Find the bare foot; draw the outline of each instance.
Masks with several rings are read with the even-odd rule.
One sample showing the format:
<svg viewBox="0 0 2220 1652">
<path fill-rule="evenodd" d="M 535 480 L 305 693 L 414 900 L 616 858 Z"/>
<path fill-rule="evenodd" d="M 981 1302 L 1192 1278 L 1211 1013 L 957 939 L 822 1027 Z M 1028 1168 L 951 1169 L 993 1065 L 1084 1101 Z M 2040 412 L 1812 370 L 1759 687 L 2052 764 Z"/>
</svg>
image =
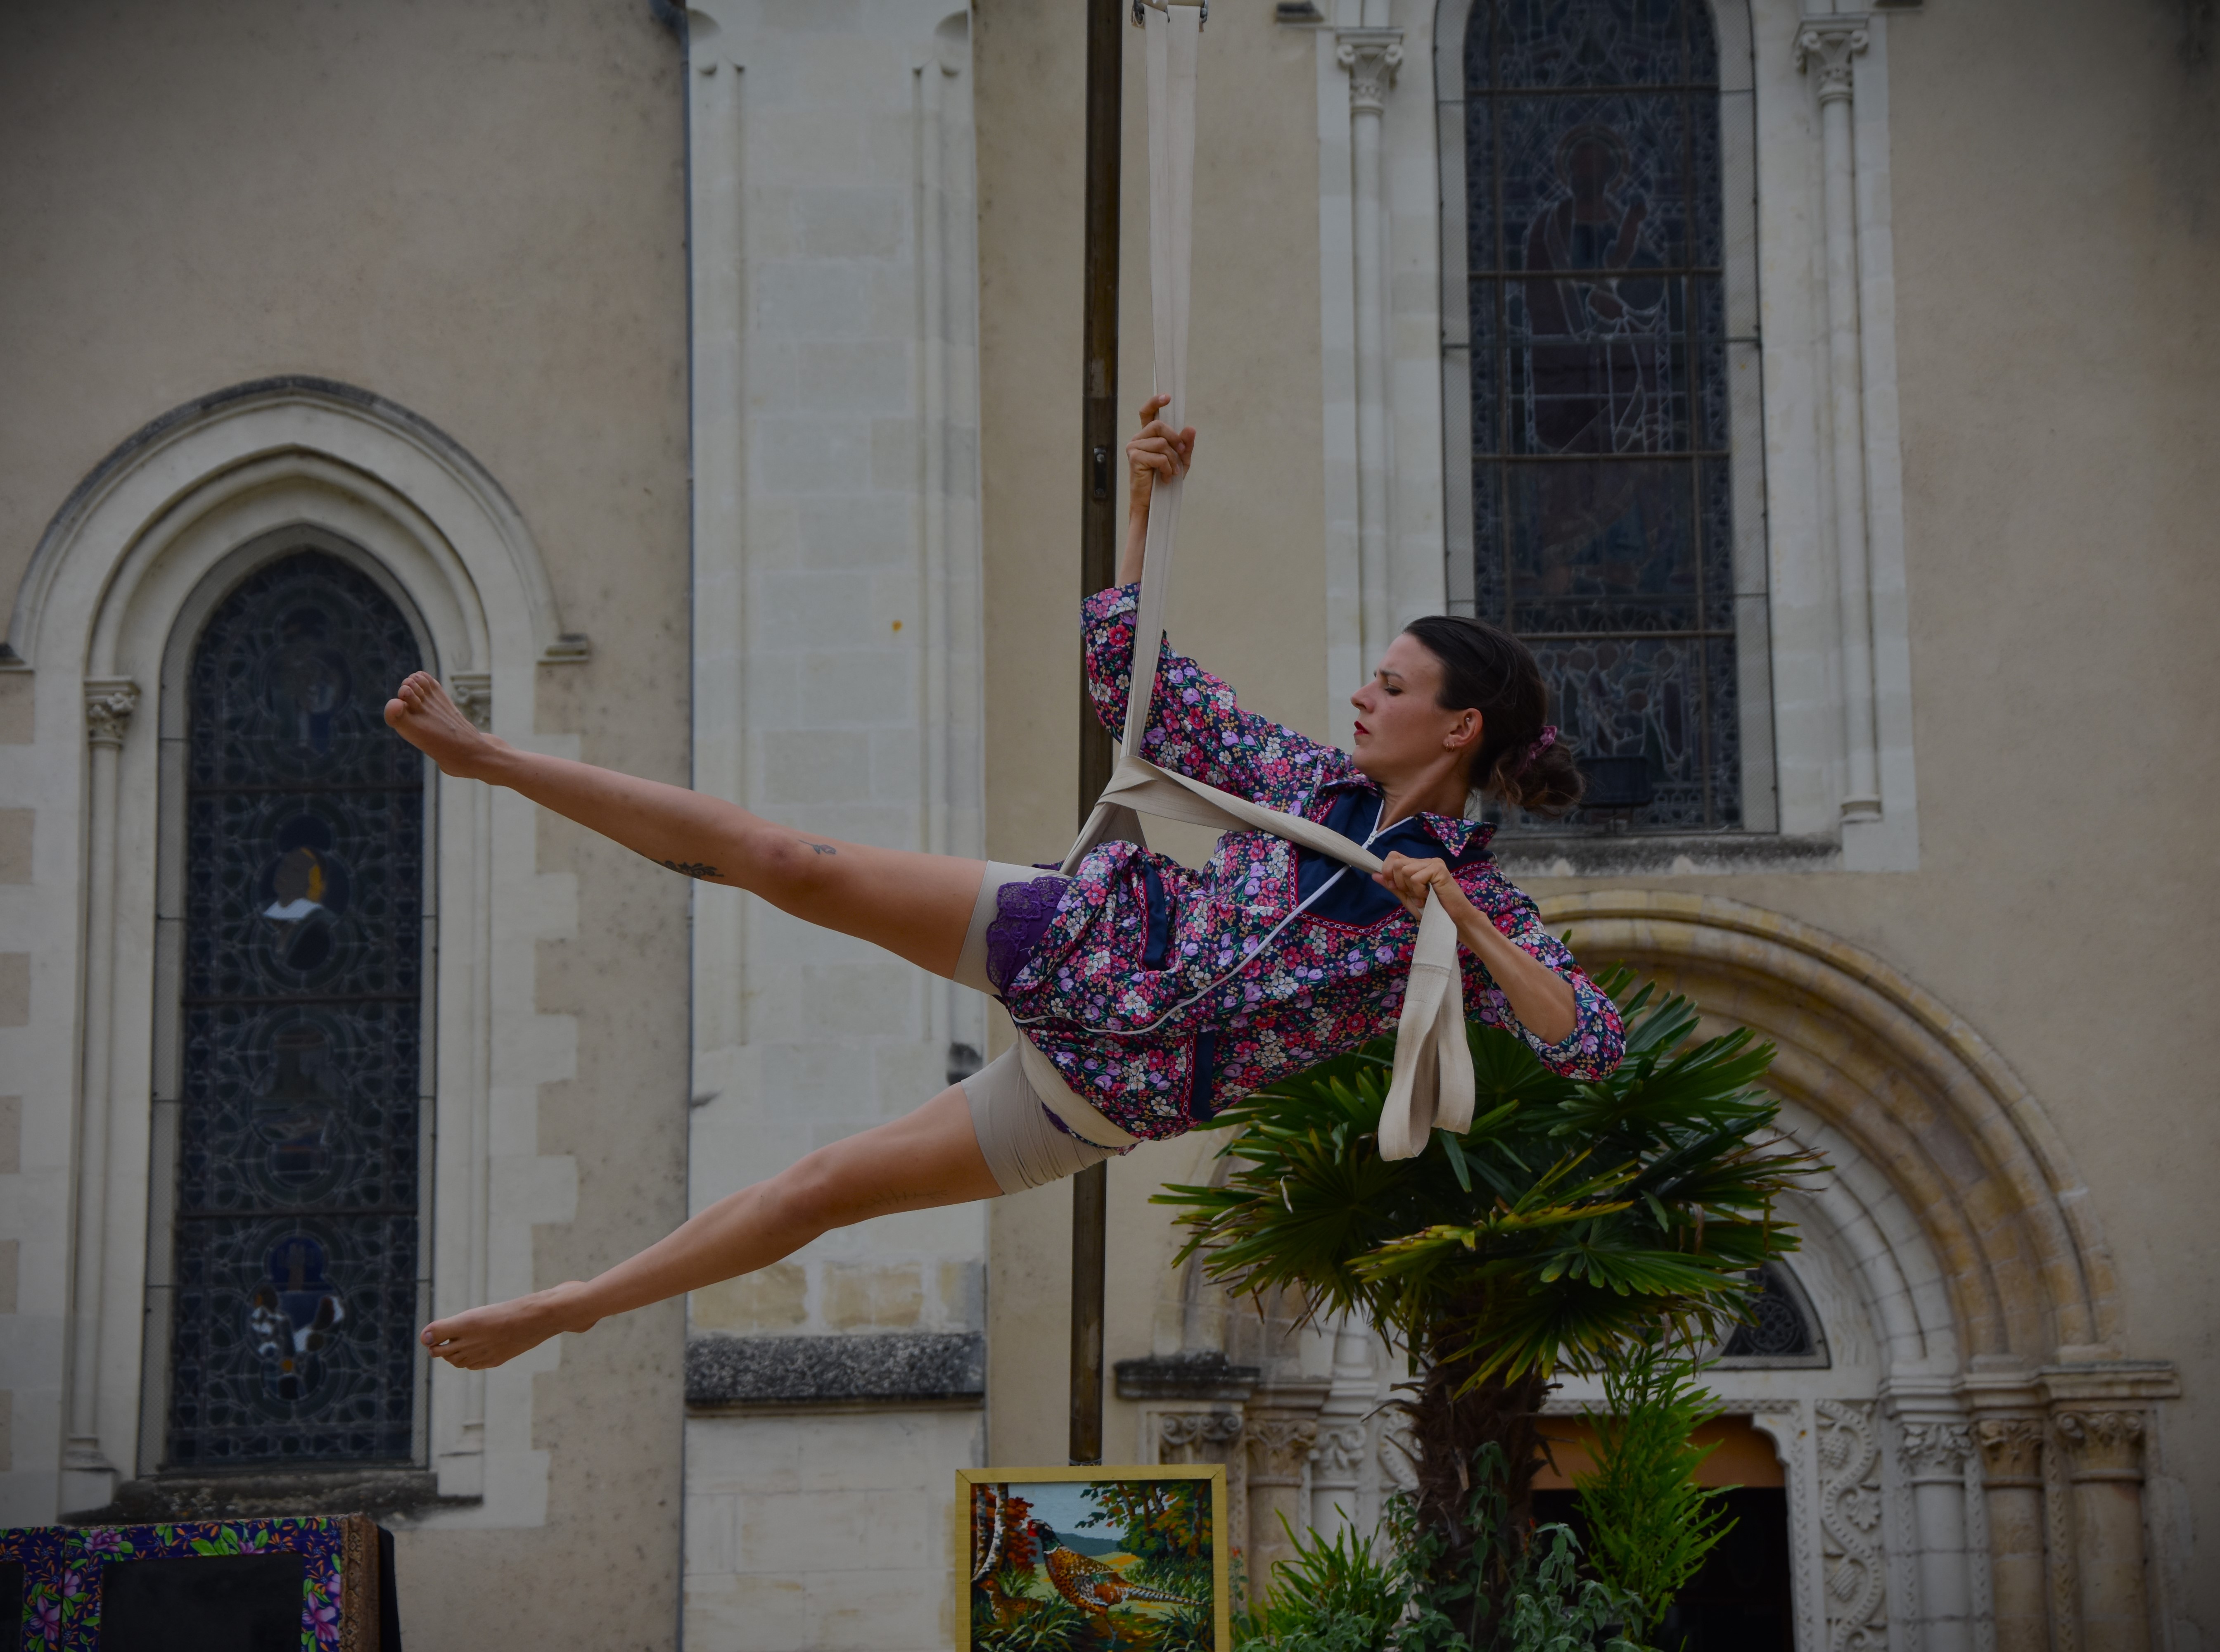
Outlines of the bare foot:
<svg viewBox="0 0 2220 1652">
<path fill-rule="evenodd" d="M 527 1296 L 467 1311 L 430 1324 L 419 1337 L 433 1356 L 463 1369 L 480 1369 L 501 1365 L 560 1332 L 588 1331 L 598 1321 L 580 1311 L 575 1298 L 582 1287 L 575 1282 Z"/>
<path fill-rule="evenodd" d="M 492 755 L 507 748 L 506 743 L 483 733 L 469 721 L 436 679 L 420 670 L 405 679 L 384 708 L 384 720 L 404 739 L 433 758 L 443 773 L 459 777 L 483 777 Z"/>
</svg>

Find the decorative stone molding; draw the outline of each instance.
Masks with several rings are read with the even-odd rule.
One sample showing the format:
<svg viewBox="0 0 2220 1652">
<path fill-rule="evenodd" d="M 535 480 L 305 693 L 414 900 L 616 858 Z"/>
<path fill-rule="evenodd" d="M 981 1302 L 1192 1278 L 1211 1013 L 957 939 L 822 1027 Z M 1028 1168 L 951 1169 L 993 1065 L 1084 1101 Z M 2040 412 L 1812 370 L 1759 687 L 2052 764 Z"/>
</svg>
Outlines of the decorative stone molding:
<svg viewBox="0 0 2220 1652">
<path fill-rule="evenodd" d="M 1935 1320 L 1917 1293 L 1910 1301 L 1922 1337 L 1951 1334 L 1976 1362 L 2028 1355 L 2057 1343 L 2100 1346 L 2117 1336 L 2116 1271 L 2080 1174 L 2040 1101 L 1965 1018 L 1879 957 L 1796 920 L 1739 901 L 1680 892 L 1614 889 L 1546 898 L 1540 912 L 1554 931 L 1569 926 L 1582 953 L 1622 959 L 1729 1024 L 1749 1027 L 1780 1050 L 1768 1082 L 1836 1129 L 1888 1175 L 1940 1262 Z M 2030 1370 L 2012 1378 L 2027 1390 L 2009 1409 L 2049 1398 L 2092 1399 L 2084 1373 L 2128 1371 L 2125 1362 L 2044 1369 L 2039 1394 Z M 2166 1369 L 2137 1365 L 2137 1382 L 2158 1382 Z"/>
<path fill-rule="evenodd" d="M 1163 1412 L 1157 1415 L 1158 1462 L 1168 1463 L 1225 1461 L 1225 1454 L 1242 1438 L 1244 1420 L 1239 1413 L 1230 1412 Z"/>
<path fill-rule="evenodd" d="M 490 672 L 455 672 L 449 675 L 446 685 L 451 696 L 467 719 L 481 732 L 490 732 L 492 718 L 492 680 Z"/>
<path fill-rule="evenodd" d="M 127 679 L 92 679 L 84 684 L 89 744 L 96 747 L 121 748 L 141 694 L 135 683 Z"/>
<path fill-rule="evenodd" d="M 2030 1418 L 1986 1418 L 1973 1424 L 1972 1432 L 1981 1456 L 1985 1483 L 1990 1487 L 2041 1487 L 2041 1449 L 2044 1433 L 2040 1420 Z"/>
<path fill-rule="evenodd" d="M 1351 115 L 1382 113 L 1388 91 L 1391 89 L 1404 59 L 1401 28 L 1351 28 L 1337 31 L 1336 60 L 1349 74 Z"/>
<path fill-rule="evenodd" d="M 2054 1414 L 2054 1427 L 2068 1450 L 2068 1476 L 2074 1482 L 2122 1481 L 2140 1483 L 2143 1477 L 2142 1446 L 2146 1430 L 2144 1414 L 2136 1411 L 2066 1411 Z"/>
<path fill-rule="evenodd" d="M 1888 1644 L 1885 1551 L 1881 1536 L 1882 1508 L 1880 1440 L 1871 1401 L 1816 1401 L 1817 1449 L 1820 1483 L 1818 1494 L 1830 1652 L 1880 1652 Z"/>
<path fill-rule="evenodd" d="M 1930 1481 L 1959 1484 L 1963 1481 L 1965 1465 L 1974 1447 L 1969 1427 L 1961 1423 L 1921 1420 L 1900 1423 L 1900 1456 L 1913 1484 Z"/>
<path fill-rule="evenodd" d="M 1250 1483 L 1253 1487 L 1301 1486 L 1306 1465 L 1318 1440 L 1319 1424 L 1314 1419 L 1268 1417 L 1253 1421 L 1247 1429 L 1247 1443 L 1251 1467 Z"/>
<path fill-rule="evenodd" d="M 772 1406 L 982 1401 L 984 1390 L 985 1337 L 977 1332 L 896 1332 L 868 1335 L 758 1337 L 701 1334 L 689 1339 L 686 1352 L 686 1404 L 693 1411 L 758 1406 Z"/>
<path fill-rule="evenodd" d="M 1142 1402 L 1166 1400 L 1214 1400 L 1237 1402 L 1248 1400 L 1263 1375 L 1259 1366 L 1233 1364 L 1221 1350 L 1202 1350 L 1116 1362 L 1113 1368 L 1116 1394 L 1122 1400 Z"/>
<path fill-rule="evenodd" d="M 1797 68 L 1809 75 L 1817 65 L 1818 96 L 1822 103 L 1851 97 L 1853 90 L 1853 59 L 1867 50 L 1870 35 L 1863 19 L 1846 17 L 1808 22 L 1799 33 L 1793 47 Z"/>
<path fill-rule="evenodd" d="M 1377 1456 L 1380 1466 L 1389 1482 L 1404 1493 L 1415 1493 L 1419 1484 L 1416 1463 L 1416 1445 L 1409 1417 L 1400 1412 L 1382 1425 L 1379 1432 Z"/>
</svg>

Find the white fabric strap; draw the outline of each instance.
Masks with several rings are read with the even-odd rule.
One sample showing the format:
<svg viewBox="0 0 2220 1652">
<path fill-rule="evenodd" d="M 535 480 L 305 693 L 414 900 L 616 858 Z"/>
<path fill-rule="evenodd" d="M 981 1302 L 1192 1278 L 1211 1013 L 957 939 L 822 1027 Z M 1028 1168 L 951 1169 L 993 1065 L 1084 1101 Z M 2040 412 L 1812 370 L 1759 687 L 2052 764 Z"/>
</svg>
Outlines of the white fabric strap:
<svg viewBox="0 0 2220 1652">
<path fill-rule="evenodd" d="M 1223 831 L 1264 831 L 1371 875 L 1381 870 L 1382 861 L 1352 838 L 1288 812 L 1271 809 L 1151 764 L 1140 757 L 1160 659 L 1182 483 L 1158 478 L 1152 489 L 1122 753 L 1113 775 L 1062 868 L 1069 875 L 1103 841 L 1144 842 L 1138 814 L 1183 820 Z M 1182 428 L 1186 403 L 1199 0 L 1146 0 L 1146 41 L 1154 383 L 1171 400 L 1159 415 L 1173 429 Z M 1420 920 L 1399 1024 L 1391 1082 L 1378 1133 L 1382 1157 L 1396 1161 L 1418 1156 L 1437 1126 L 1462 1133 L 1473 1119 L 1475 1082 L 1466 1038 L 1456 925 L 1430 890 Z M 1076 1134 L 1100 1145 L 1128 1145 L 1134 1140 L 1071 1091 L 1046 1057 L 1022 1038 L 1019 1046 L 1026 1074 L 1045 1104 Z"/>
</svg>

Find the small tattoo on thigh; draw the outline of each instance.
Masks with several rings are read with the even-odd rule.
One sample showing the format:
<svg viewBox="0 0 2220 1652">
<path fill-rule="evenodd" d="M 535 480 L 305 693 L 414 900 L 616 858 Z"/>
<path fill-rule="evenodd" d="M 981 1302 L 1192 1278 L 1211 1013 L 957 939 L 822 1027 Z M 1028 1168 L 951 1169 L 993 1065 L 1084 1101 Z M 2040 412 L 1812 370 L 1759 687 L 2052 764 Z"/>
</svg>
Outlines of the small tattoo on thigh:
<svg viewBox="0 0 2220 1652">
<path fill-rule="evenodd" d="M 659 863 L 667 869 L 689 877 L 697 879 L 714 878 L 719 876 L 718 868 L 704 863 L 664 859 Z"/>
</svg>

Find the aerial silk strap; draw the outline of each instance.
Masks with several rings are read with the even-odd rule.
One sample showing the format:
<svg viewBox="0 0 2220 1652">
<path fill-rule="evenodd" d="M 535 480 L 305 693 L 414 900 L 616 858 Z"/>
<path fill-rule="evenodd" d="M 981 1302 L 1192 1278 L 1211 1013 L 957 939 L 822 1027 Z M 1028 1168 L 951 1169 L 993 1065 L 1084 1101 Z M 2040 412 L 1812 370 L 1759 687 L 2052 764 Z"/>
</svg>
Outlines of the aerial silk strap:
<svg viewBox="0 0 2220 1652">
<path fill-rule="evenodd" d="M 1141 756 L 1160 656 L 1183 482 L 1159 478 L 1153 483 L 1121 755 L 1105 790 L 1062 868 L 1068 875 L 1101 842 L 1144 842 L 1138 816 L 1145 814 L 1225 831 L 1268 832 L 1369 874 L 1380 872 L 1384 862 L 1356 840 L 1292 813 L 1269 808 L 1147 762 Z M 1159 416 L 1175 430 L 1182 427 L 1185 402 L 1190 282 L 1195 97 L 1200 0 L 1144 0 L 1151 182 L 1151 257 L 1155 384 L 1170 401 Z M 1462 1132 L 1474 1117 L 1475 1079 L 1466 1036 L 1456 925 L 1431 890 L 1422 913 L 1399 1022 L 1391 1082 L 1378 1133 L 1382 1156 L 1404 1160 L 1422 1152 L 1435 1126 Z M 1020 1046 L 1037 1090 L 1056 1070 L 1029 1043 Z M 1089 1140 L 1102 1137 L 1107 1119 L 1082 1120 L 1051 1102 L 1052 1110 Z"/>
</svg>

